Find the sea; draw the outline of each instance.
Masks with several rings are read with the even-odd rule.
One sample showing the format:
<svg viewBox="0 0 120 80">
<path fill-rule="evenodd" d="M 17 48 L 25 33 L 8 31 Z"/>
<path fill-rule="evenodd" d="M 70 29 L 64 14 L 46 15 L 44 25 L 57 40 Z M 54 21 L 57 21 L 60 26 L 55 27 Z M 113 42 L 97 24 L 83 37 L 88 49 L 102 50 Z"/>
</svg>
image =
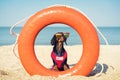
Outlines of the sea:
<svg viewBox="0 0 120 80">
<path fill-rule="evenodd" d="M 69 27 L 67 27 L 62 25 L 60 26 L 49 26 L 42 29 L 37 36 L 35 41 L 35 45 L 51 45 L 50 42 L 54 34 L 58 32 L 69 32 L 70 34 L 67 40 L 67 44 L 70 45 L 82 45 L 82 42 L 80 36 L 78 34 L 73 28 Z M 120 45 L 120 26 L 99 26 L 98 28 L 107 40 L 110 46 L 111 45 Z M 15 43 L 16 39 L 16 37 L 11 35 L 9 32 L 10 28 L 10 26 L 0 26 L 0 46 L 9 45 L 11 45 Z M 13 29 L 14 32 L 19 34 L 21 31 L 23 27 L 21 26 L 19 26 Z M 98 32 L 98 34 L 99 40 L 101 45 L 106 45 L 105 41 L 104 40 L 100 35 Z"/>
</svg>

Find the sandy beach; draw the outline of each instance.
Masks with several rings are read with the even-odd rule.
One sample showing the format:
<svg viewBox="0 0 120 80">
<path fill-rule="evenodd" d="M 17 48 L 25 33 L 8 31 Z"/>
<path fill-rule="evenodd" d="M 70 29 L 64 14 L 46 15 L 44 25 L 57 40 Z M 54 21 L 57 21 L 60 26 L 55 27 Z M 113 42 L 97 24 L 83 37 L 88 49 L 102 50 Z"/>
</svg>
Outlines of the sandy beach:
<svg viewBox="0 0 120 80">
<path fill-rule="evenodd" d="M 58 78 L 50 76 L 42 76 L 38 75 L 30 76 L 24 69 L 19 59 L 14 54 L 12 49 L 13 47 L 13 45 L 9 45 L 7 46 L 0 46 L 0 80 L 120 80 L 120 61 L 119 63 L 120 57 L 120 45 L 101 45 L 100 48 L 100 55 L 95 67 L 88 77 L 80 76 L 76 76 L 58 77 Z M 50 45 L 46 46 L 35 46 L 35 51 L 38 59 L 41 63 L 43 65 L 47 68 L 50 69 L 52 66 L 52 61 L 50 55 L 52 50 L 52 46 L 48 46 Z M 76 45 L 72 46 L 65 46 L 66 51 L 67 49 L 68 55 L 68 64 L 72 67 L 77 63 L 81 55 L 82 51 L 82 46 L 80 45 Z M 18 56 L 17 47 L 16 47 L 15 51 L 17 56 Z"/>
</svg>

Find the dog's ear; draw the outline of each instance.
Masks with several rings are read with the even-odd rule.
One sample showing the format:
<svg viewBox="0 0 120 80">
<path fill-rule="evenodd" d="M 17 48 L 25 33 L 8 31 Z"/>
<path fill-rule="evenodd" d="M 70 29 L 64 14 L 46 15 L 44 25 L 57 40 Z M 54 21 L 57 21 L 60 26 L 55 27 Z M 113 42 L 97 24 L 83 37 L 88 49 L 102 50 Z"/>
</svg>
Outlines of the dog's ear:
<svg viewBox="0 0 120 80">
<path fill-rule="evenodd" d="M 51 45 L 55 45 L 56 43 L 56 37 L 55 34 L 51 40 Z"/>
</svg>

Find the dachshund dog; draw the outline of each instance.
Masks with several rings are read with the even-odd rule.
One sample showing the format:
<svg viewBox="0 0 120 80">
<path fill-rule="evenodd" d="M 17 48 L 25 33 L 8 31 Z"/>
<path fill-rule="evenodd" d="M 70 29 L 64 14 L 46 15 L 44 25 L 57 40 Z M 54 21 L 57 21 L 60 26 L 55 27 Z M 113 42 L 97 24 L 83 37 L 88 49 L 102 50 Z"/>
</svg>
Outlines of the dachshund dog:
<svg viewBox="0 0 120 80">
<path fill-rule="evenodd" d="M 59 71 L 63 71 L 69 69 L 69 67 L 67 63 L 67 53 L 64 47 L 64 41 L 67 46 L 66 39 L 67 41 L 67 38 L 64 34 L 63 32 L 59 32 L 55 34 L 51 40 L 51 45 L 55 46 L 53 48 L 52 54 L 51 52 L 51 57 L 53 61 L 53 65 L 52 70 Z"/>
</svg>

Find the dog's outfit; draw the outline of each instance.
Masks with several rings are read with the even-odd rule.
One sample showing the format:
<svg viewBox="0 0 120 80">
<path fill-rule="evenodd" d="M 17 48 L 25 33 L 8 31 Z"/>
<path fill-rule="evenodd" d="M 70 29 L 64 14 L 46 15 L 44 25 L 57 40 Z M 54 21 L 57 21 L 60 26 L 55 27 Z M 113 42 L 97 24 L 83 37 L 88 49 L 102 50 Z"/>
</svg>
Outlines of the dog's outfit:
<svg viewBox="0 0 120 80">
<path fill-rule="evenodd" d="M 64 55 L 59 57 L 60 56 L 57 56 L 53 51 L 51 54 L 52 59 L 54 60 L 57 65 L 58 68 L 61 68 L 62 66 L 62 64 L 67 57 L 67 53 L 65 52 L 64 51 Z"/>
</svg>

